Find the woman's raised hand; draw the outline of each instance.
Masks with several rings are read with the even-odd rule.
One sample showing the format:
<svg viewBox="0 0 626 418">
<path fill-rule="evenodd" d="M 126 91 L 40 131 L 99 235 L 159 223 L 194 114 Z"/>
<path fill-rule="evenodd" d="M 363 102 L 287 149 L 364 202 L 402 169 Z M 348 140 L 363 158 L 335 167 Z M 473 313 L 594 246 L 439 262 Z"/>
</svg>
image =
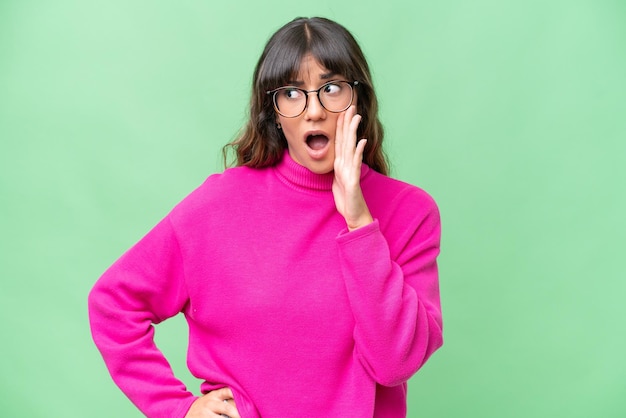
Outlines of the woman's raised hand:
<svg viewBox="0 0 626 418">
<path fill-rule="evenodd" d="M 364 149 L 367 141 L 366 139 L 360 139 L 357 144 L 356 135 L 357 129 L 362 117 L 356 113 L 356 106 L 351 106 L 337 118 L 335 141 L 334 179 L 332 189 L 336 206 L 339 213 L 345 218 L 348 229 L 351 231 L 374 222 L 363 196 L 360 184 L 361 167 Z"/>
<path fill-rule="evenodd" d="M 210 392 L 199 398 L 194 402 L 185 416 L 185 418 L 218 418 L 222 417 L 237 418 L 241 418 L 234 401 L 232 392 L 227 386 Z"/>
</svg>

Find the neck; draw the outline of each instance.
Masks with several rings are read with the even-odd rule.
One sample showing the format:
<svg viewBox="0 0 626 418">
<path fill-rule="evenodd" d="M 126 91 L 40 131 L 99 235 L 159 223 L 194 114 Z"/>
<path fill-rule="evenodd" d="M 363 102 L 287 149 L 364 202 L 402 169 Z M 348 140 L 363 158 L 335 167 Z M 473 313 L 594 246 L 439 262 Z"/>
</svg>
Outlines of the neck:
<svg viewBox="0 0 626 418">
<path fill-rule="evenodd" d="M 291 187 L 299 190 L 306 191 L 328 192 L 332 190 L 332 186 L 334 178 L 334 172 L 322 174 L 318 174 L 311 171 L 307 168 L 294 161 L 290 156 L 288 150 L 285 150 L 282 159 L 274 168 L 279 178 Z M 369 170 L 369 167 L 362 163 L 361 170 L 361 177 L 362 179 Z"/>
</svg>

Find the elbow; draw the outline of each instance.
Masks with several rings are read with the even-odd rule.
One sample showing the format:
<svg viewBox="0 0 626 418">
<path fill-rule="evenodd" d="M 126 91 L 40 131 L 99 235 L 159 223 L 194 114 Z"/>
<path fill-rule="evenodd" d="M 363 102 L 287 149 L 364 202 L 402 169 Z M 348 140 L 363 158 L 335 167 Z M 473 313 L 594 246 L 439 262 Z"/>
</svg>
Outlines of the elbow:
<svg viewBox="0 0 626 418">
<path fill-rule="evenodd" d="M 437 341 L 433 341 L 433 344 L 429 344 L 428 350 L 412 358 L 407 358 L 402 361 L 394 365 L 392 364 L 385 368 L 381 368 L 373 376 L 375 381 L 382 386 L 393 387 L 406 382 L 418 372 L 424 365 L 430 357 L 442 344 L 442 340 L 440 339 Z"/>
<path fill-rule="evenodd" d="M 437 351 L 443 344 L 442 328 L 438 322 L 431 319 L 416 335 L 415 339 L 410 344 L 400 351 L 393 352 L 388 348 L 382 351 L 378 355 L 370 357 L 370 361 L 364 358 L 362 362 L 365 366 L 373 380 L 377 383 L 383 386 L 394 387 L 407 381 L 419 371 L 435 351 Z"/>
</svg>

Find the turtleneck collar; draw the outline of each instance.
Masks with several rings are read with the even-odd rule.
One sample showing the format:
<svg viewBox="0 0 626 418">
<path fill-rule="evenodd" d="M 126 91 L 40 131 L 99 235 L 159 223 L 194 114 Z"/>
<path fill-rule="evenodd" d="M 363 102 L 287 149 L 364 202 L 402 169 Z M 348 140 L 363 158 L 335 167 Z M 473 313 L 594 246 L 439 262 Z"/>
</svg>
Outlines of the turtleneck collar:
<svg viewBox="0 0 626 418">
<path fill-rule="evenodd" d="M 307 168 L 294 161 L 289 154 L 288 150 L 285 149 L 282 160 L 273 168 L 280 179 L 290 186 L 305 191 L 331 191 L 334 177 L 334 173 L 330 172 L 325 174 L 318 174 L 314 173 Z M 361 180 L 368 173 L 369 167 L 363 163 L 361 167 Z"/>
</svg>

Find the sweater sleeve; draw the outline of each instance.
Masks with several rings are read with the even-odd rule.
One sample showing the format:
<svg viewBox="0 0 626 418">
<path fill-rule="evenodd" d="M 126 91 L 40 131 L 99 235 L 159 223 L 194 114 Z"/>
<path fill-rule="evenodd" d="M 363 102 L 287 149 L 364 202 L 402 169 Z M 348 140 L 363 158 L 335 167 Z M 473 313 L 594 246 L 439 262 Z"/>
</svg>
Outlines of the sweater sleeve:
<svg viewBox="0 0 626 418">
<path fill-rule="evenodd" d="M 90 322 L 93 339 L 101 353 L 114 381 L 132 402 L 148 417 L 183 417 L 196 397 L 185 389 L 184 384 L 175 377 L 169 364 L 154 342 L 154 329 L 153 325 L 177 314 L 183 309 L 187 300 L 182 259 L 178 243 L 169 219 L 165 218 L 109 268 L 96 283 L 90 293 L 88 302 Z"/>
<path fill-rule="evenodd" d="M 395 386 L 408 380 L 442 344 L 442 325 L 436 257 L 439 253 L 440 233 L 439 213 L 434 202 L 429 199 L 426 205 L 422 204 L 417 209 L 412 205 L 414 212 L 406 218 L 406 209 L 398 209 L 396 218 L 401 224 L 389 229 L 388 240 L 381 231 L 379 221 L 351 232 L 343 232 L 337 239 L 343 276 L 355 321 L 354 339 L 356 355 L 374 380 L 383 386 Z M 389 243 L 393 241 L 395 253 L 392 258 Z"/>
</svg>

